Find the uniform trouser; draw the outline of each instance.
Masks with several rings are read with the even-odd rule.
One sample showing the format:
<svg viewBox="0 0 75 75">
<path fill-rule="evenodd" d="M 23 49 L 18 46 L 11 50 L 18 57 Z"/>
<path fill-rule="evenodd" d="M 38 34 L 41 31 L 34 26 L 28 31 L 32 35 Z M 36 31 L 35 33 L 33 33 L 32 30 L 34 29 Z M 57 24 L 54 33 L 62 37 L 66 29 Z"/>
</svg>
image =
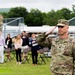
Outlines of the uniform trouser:
<svg viewBox="0 0 75 75">
<path fill-rule="evenodd" d="M 3 63 L 4 61 L 4 46 L 0 46 L 0 63 Z"/>
</svg>

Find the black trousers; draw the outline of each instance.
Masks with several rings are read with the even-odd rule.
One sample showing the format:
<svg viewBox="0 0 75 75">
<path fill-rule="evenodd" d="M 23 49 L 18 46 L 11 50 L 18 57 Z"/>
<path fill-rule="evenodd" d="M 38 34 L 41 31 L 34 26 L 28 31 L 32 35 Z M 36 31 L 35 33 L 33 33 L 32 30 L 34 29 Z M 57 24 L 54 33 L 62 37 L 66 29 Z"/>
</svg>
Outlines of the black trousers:
<svg viewBox="0 0 75 75">
<path fill-rule="evenodd" d="M 37 64 L 38 60 L 38 55 L 37 50 L 32 50 L 32 62 L 33 64 Z"/>
<path fill-rule="evenodd" d="M 16 51 L 16 60 L 17 62 L 21 62 L 22 61 L 21 58 L 21 49 L 19 47 Z"/>
</svg>

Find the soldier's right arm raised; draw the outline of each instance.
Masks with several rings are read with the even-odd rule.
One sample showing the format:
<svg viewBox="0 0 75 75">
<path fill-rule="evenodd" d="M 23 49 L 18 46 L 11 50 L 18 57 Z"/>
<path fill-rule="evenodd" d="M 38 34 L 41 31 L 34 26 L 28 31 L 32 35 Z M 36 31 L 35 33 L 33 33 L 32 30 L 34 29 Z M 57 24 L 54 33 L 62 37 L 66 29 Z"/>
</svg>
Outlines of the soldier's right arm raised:
<svg viewBox="0 0 75 75">
<path fill-rule="evenodd" d="M 43 34 L 38 35 L 36 38 L 37 43 L 42 46 L 47 47 L 51 48 L 50 47 L 52 42 L 52 38 L 48 37 L 47 38 L 47 34 L 46 36 L 43 32 Z"/>
</svg>

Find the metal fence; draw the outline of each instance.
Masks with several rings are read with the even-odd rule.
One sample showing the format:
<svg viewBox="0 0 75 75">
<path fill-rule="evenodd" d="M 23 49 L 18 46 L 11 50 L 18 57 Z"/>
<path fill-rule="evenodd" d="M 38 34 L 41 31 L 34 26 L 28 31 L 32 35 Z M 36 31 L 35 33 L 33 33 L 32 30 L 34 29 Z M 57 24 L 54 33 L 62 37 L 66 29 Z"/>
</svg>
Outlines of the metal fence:
<svg viewBox="0 0 75 75">
<path fill-rule="evenodd" d="M 71 26 L 75 26 L 75 17 L 71 18 L 73 19 L 68 20 L 69 22 L 70 27 Z"/>
<path fill-rule="evenodd" d="M 24 18 L 22 17 L 18 17 L 20 18 L 5 18 L 3 22 L 3 35 L 5 39 L 7 36 L 7 34 L 10 34 L 11 37 L 17 36 L 16 35 L 21 33 L 21 29 L 24 25 Z"/>
</svg>

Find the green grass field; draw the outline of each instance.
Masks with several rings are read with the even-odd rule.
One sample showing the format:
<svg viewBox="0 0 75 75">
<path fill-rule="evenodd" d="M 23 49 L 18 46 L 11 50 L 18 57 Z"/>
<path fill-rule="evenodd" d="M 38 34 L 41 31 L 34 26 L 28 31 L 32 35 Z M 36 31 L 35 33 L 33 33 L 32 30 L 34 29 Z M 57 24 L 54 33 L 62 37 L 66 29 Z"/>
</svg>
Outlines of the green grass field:
<svg viewBox="0 0 75 75">
<path fill-rule="evenodd" d="M 13 60 L 5 62 L 6 63 L 0 64 L 0 75 L 51 75 L 50 68 L 50 63 L 51 57 L 50 59 L 49 57 L 47 61 L 45 57 L 46 63 L 47 64 L 42 64 L 44 63 L 40 64 L 33 66 L 32 63 L 31 59 L 29 64 L 28 62 L 27 64 L 27 62 L 23 64 L 20 65 L 16 64 L 16 62 L 15 57 Z"/>
</svg>

